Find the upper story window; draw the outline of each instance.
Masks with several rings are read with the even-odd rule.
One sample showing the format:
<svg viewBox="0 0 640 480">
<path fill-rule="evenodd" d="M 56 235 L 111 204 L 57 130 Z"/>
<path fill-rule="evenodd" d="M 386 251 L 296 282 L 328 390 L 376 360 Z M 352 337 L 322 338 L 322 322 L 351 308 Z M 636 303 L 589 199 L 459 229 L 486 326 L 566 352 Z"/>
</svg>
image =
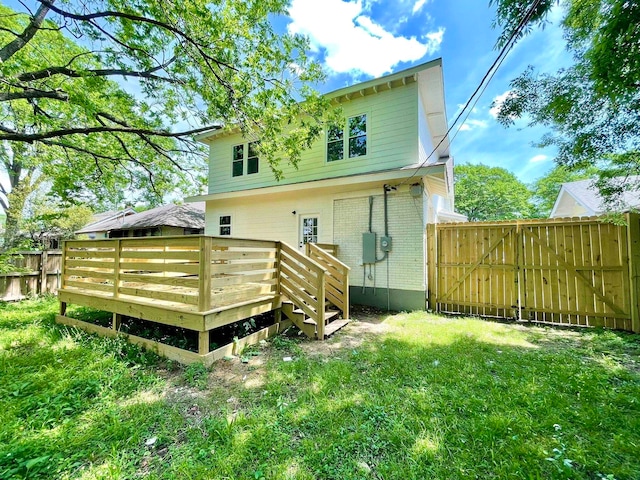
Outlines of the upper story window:
<svg viewBox="0 0 640 480">
<path fill-rule="evenodd" d="M 259 172 L 259 165 L 258 148 L 259 142 L 256 141 L 233 146 L 232 161 L 232 176 L 235 177 L 241 176 L 245 174 L 254 174 Z M 245 163 L 246 165 L 246 173 L 245 170 Z"/>
<path fill-rule="evenodd" d="M 367 114 L 358 115 L 358 116 L 348 117 L 346 124 L 346 128 L 334 125 L 329 127 L 327 134 L 327 162 L 345 159 L 345 150 L 349 158 L 353 158 L 367 155 Z"/>
</svg>

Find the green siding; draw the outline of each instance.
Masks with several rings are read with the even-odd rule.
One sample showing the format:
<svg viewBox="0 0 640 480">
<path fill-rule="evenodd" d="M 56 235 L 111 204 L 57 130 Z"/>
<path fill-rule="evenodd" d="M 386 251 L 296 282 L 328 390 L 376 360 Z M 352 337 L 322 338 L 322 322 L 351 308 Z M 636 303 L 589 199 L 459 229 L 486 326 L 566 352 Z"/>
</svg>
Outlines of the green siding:
<svg viewBox="0 0 640 480">
<path fill-rule="evenodd" d="M 297 170 L 289 165 L 283 165 L 284 179 L 277 183 L 265 162 L 260 161 L 260 173 L 235 177 L 231 175 L 233 146 L 248 141 L 238 134 L 216 138 L 211 142 L 210 155 L 209 193 L 219 193 L 309 181 L 378 171 L 401 167 L 418 161 L 418 83 L 410 84 L 363 97 L 357 97 L 341 105 L 345 117 L 367 113 L 367 153 L 365 157 L 344 160 L 326 163 L 326 141 L 324 135 L 308 151 L 304 152 Z"/>
</svg>

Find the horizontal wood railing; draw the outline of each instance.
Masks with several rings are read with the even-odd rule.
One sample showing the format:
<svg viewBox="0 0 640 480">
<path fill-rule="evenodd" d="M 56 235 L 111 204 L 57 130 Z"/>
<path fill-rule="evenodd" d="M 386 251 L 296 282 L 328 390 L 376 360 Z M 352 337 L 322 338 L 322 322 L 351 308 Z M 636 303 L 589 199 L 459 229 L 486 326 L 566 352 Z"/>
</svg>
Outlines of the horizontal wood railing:
<svg viewBox="0 0 640 480">
<path fill-rule="evenodd" d="M 306 253 L 308 257 L 314 260 L 326 269 L 325 280 L 325 298 L 335 305 L 342 313 L 343 318 L 349 318 L 349 274 L 350 268 L 320 246 L 323 244 L 306 243 Z"/>
<path fill-rule="evenodd" d="M 200 312 L 276 294 L 278 273 L 277 258 L 277 242 L 199 236 L 168 237 L 67 241 L 64 245 L 61 288 L 104 297 L 134 299 L 142 301 L 170 303 L 174 306 Z"/>
<path fill-rule="evenodd" d="M 314 245 L 329 253 L 333 256 L 337 256 L 338 247 L 339 246 L 335 244 L 323 243 L 313 243 L 312 245 Z M 308 256 L 308 248 L 306 252 Z M 307 245 L 311 245 L 312 244 L 305 244 Z"/>
<path fill-rule="evenodd" d="M 280 291 L 286 295 L 297 306 L 303 310 L 306 315 L 316 322 L 316 330 L 317 338 L 323 339 L 325 326 L 324 315 L 325 291 L 325 279 L 326 269 L 316 262 L 285 243 L 279 241 L 279 264 L 280 270 L 279 285 Z"/>
</svg>

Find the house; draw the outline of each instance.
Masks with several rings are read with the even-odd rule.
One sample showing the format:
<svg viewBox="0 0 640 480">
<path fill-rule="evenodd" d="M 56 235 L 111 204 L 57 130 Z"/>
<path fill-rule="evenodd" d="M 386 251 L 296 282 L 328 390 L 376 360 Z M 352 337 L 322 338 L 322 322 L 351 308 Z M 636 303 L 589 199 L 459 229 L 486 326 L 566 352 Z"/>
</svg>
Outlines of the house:
<svg viewBox="0 0 640 480">
<path fill-rule="evenodd" d="M 169 204 L 142 212 L 116 216 L 91 224 L 76 232 L 80 239 L 84 236 L 92 239 L 103 238 L 111 238 L 134 237 L 202 234 L 204 230 L 204 203 L 199 203 L 181 205 Z"/>
<path fill-rule="evenodd" d="M 103 226 L 109 224 L 115 220 L 122 220 L 127 216 L 135 214 L 136 212 L 133 208 L 128 207 L 122 210 L 115 210 L 94 214 L 90 223 L 86 225 L 79 231 L 75 232 L 81 238 L 88 238 L 93 239 L 108 238 L 108 230 L 103 229 Z"/>
<path fill-rule="evenodd" d="M 337 245 L 337 257 L 350 267 L 351 303 L 398 309 L 425 309 L 426 275 L 425 228 L 427 224 L 440 221 L 464 221 L 464 217 L 453 212 L 453 160 L 450 155 L 441 58 L 406 70 L 329 93 L 333 103 L 340 106 L 344 115 L 344 125 L 327 127 L 321 139 L 302 155 L 298 169 L 284 165 L 284 179 L 276 181 L 267 164 L 262 162 L 255 147 L 257 138 L 245 138 L 234 129 L 216 129 L 200 135 L 198 140 L 210 146 L 208 194 L 186 200 L 206 202 L 206 235 L 279 240 L 303 250 L 307 242 Z"/>
<path fill-rule="evenodd" d="M 599 192 L 597 187 L 592 179 L 563 183 L 553 208 L 550 214 L 550 218 L 593 216 L 601 215 L 607 211 L 603 204 L 603 200 Z M 620 204 L 617 209 L 622 210 L 635 209 L 640 208 L 640 192 L 636 190 L 622 192 L 620 199 Z M 640 181 L 640 176 L 632 176 L 628 177 L 617 177 L 611 180 L 622 185 L 626 183 L 635 183 Z"/>
</svg>

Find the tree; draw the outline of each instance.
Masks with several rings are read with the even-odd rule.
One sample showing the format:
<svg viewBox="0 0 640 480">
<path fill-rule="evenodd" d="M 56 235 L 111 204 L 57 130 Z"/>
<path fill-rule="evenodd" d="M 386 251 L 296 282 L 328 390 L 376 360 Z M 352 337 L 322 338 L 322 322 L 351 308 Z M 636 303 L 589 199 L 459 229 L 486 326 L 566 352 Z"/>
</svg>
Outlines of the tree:
<svg viewBox="0 0 640 480">
<path fill-rule="evenodd" d="M 613 206 L 622 189 L 612 178 L 640 174 L 640 116 L 640 18 L 640 3 L 623 0 L 544 0 L 538 3 L 530 17 L 525 17 L 532 2 L 521 0 L 491 0 L 497 7 L 496 25 L 503 29 L 500 41 L 506 43 L 520 21 L 525 20 L 524 35 L 534 27 L 548 22 L 548 13 L 554 5 L 561 4 L 564 14 L 561 25 L 564 31 L 568 49 L 573 53 L 575 65 L 552 74 L 538 74 L 532 66 L 511 82 L 511 90 L 506 100 L 500 106 L 498 119 L 506 126 L 513 124 L 515 119 L 527 116 L 533 124 L 551 126 L 552 132 L 541 139 L 540 145 L 557 145 L 559 153 L 556 160 L 559 165 L 582 168 L 595 165 L 599 168 L 601 195 Z M 626 188 L 639 188 L 631 184 Z"/>
<path fill-rule="evenodd" d="M 477 165 L 456 165 L 454 186 L 456 210 L 467 216 L 470 221 L 478 221 L 501 220 L 532 217 L 533 212 L 532 206 L 529 202 L 531 194 L 526 185 L 516 178 L 514 174 L 503 168 L 479 164 Z"/>
<path fill-rule="evenodd" d="M 534 182 L 531 187 L 532 193 L 531 201 L 534 206 L 536 217 L 547 218 L 551 212 L 563 183 L 594 178 L 598 175 L 598 169 L 595 167 L 590 167 L 586 169 L 572 170 L 562 165 L 558 165 L 545 175 Z"/>
<path fill-rule="evenodd" d="M 0 137 L 2 162 L 9 172 L 15 167 L 20 171 L 2 191 L 7 217 L 17 217 L 21 199 L 36 187 L 24 183 L 29 175 L 50 181 L 53 192 L 62 198 L 85 201 L 111 197 L 126 186 L 156 203 L 168 189 L 197 183 L 195 168 L 204 164 L 203 149 L 192 140 L 192 135 L 223 124 L 239 128 L 244 134 L 261 138 L 261 154 L 279 179 L 281 160 L 297 165 L 302 150 L 310 145 L 320 133 L 326 102 L 307 86 L 322 77 L 320 67 L 306 57 L 307 42 L 302 37 L 275 34 L 268 16 L 285 13 L 286 0 L 169 1 L 159 0 L 96 0 L 61 2 L 54 0 L 35 0 L 21 3 L 26 9 L 18 13 L 0 5 Z"/>
</svg>

